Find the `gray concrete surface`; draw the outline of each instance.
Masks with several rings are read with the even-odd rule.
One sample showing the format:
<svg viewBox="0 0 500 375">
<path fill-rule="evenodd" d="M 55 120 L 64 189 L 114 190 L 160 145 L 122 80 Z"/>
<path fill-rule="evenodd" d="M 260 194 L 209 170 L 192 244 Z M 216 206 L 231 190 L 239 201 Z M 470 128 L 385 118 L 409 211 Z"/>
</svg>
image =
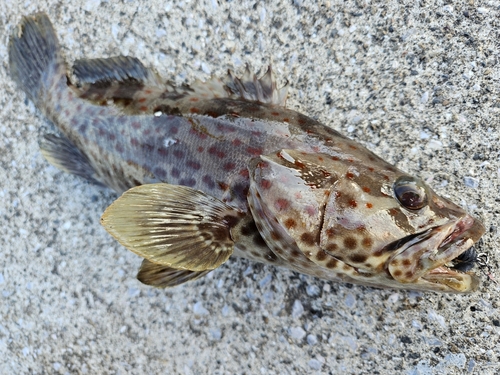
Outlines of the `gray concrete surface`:
<svg viewBox="0 0 500 375">
<path fill-rule="evenodd" d="M 67 2 L 48 0 L 44 2 L 3 0 L 0 4 L 0 229 L 0 374 L 455 374 L 498 374 L 500 370 L 499 316 L 500 300 L 498 239 L 500 152 L 500 11 L 498 1 L 324 1 L 315 6 L 304 0 L 267 3 L 252 1 L 108 1 L 94 0 Z M 240 71 L 247 62 L 260 71 L 271 61 L 282 81 L 291 83 L 288 106 L 317 118 L 353 138 L 401 168 L 426 179 L 440 193 L 461 204 L 483 220 L 488 230 L 477 249 L 489 255 L 491 268 L 479 270 L 484 283 L 478 293 L 462 296 L 382 290 L 326 282 L 287 271 L 236 259 L 201 280 L 170 290 L 157 290 L 141 285 L 134 277 L 141 260 L 115 243 L 99 224 L 99 216 L 115 195 L 47 165 L 36 144 L 41 134 L 51 128 L 8 77 L 7 36 L 23 15 L 45 10 L 53 20 L 68 59 L 130 54 L 181 84 L 223 73 L 231 66 Z"/>
</svg>

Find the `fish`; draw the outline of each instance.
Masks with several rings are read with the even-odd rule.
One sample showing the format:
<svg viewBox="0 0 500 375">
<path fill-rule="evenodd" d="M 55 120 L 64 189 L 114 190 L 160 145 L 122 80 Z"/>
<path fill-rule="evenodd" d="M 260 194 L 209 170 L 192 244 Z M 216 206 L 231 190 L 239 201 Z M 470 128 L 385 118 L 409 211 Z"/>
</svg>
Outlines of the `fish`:
<svg viewBox="0 0 500 375">
<path fill-rule="evenodd" d="M 46 13 L 37 13 L 23 18 L 11 35 L 9 43 L 9 62 L 11 77 L 44 116 L 58 128 L 58 134 L 45 134 L 40 141 L 41 153 L 53 166 L 113 190 L 120 195 L 102 214 L 101 225 L 123 246 L 144 259 L 137 276 L 142 283 L 160 288 L 172 287 L 204 276 L 234 256 L 280 267 L 327 280 L 383 288 L 455 293 L 468 293 L 477 290 L 481 281 L 472 270 L 477 261 L 474 245 L 486 231 L 483 224 L 459 206 L 435 193 L 425 182 L 391 165 L 358 143 L 323 124 L 286 106 L 288 84 L 279 88 L 271 66 L 260 79 L 248 68 L 240 78 L 231 71 L 224 77 L 177 86 L 164 79 L 134 57 L 126 56 L 76 60 L 71 68 L 65 61 L 54 29 Z"/>
</svg>

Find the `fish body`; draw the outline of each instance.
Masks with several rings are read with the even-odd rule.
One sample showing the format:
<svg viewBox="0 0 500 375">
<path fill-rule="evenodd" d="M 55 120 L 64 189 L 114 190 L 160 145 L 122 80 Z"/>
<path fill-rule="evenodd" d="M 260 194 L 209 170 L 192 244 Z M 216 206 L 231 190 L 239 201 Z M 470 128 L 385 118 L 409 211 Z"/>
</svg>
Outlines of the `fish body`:
<svg viewBox="0 0 500 375">
<path fill-rule="evenodd" d="M 232 255 L 289 268 L 296 271 L 326 279 L 372 286 L 450 292 L 469 292 L 477 288 L 478 278 L 468 269 L 476 262 L 472 247 L 485 231 L 482 224 L 455 204 L 439 196 L 420 180 L 397 169 L 359 144 L 311 118 L 285 107 L 286 88 L 278 89 L 271 68 L 259 80 L 248 70 L 238 79 L 230 73 L 226 78 L 194 83 L 189 87 L 174 87 L 134 58 L 121 56 L 105 59 L 78 60 L 73 67 L 70 79 L 51 23 L 44 13 L 24 18 L 12 36 L 9 47 L 9 60 L 12 77 L 46 117 L 56 124 L 62 135 L 47 135 L 41 142 L 42 153 L 53 165 L 124 194 L 107 209 L 102 218 L 103 225 L 125 247 L 145 258 L 138 277 L 143 283 L 161 287 L 177 285 L 202 276 L 221 265 Z"/>
</svg>

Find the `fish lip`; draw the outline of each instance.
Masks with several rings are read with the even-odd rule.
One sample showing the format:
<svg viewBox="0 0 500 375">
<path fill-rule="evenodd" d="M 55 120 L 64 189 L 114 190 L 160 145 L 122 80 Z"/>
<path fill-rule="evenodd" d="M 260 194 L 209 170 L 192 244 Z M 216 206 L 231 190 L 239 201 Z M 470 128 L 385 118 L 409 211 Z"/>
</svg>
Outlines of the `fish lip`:
<svg viewBox="0 0 500 375">
<path fill-rule="evenodd" d="M 433 283 L 445 284 L 454 292 L 471 292 L 477 289 L 480 283 L 479 279 L 474 272 L 465 272 L 448 265 L 461 255 L 471 248 L 480 238 L 485 233 L 485 228 L 482 223 L 470 215 L 466 215 L 449 228 L 449 233 L 443 240 L 437 248 L 441 254 L 447 252 L 451 255 L 439 262 L 437 266 L 431 269 L 420 278 Z M 473 263 L 476 263 L 477 259 L 473 259 Z M 436 228 L 438 231 L 442 228 Z"/>
<path fill-rule="evenodd" d="M 458 257 L 474 245 L 486 230 L 480 221 L 467 214 L 449 223 L 434 227 L 407 237 L 397 249 L 396 253 L 388 259 L 388 273 L 399 282 L 419 285 L 425 289 L 459 293 L 473 292 L 479 286 L 479 280 L 473 272 L 464 272 L 449 266 Z M 398 265 L 392 266 L 393 261 L 397 262 L 397 259 L 413 259 L 413 266 L 408 269 L 412 272 L 407 276 L 395 276 L 394 271 L 398 269 Z"/>
</svg>

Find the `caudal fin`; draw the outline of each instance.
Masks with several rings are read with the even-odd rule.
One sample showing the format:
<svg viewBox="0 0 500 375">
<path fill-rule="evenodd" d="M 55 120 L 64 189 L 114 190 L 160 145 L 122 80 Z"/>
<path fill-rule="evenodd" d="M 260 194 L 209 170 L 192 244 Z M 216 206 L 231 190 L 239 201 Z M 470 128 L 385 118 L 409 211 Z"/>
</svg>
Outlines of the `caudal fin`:
<svg viewBox="0 0 500 375">
<path fill-rule="evenodd" d="M 9 44 L 9 62 L 11 75 L 13 79 L 35 104 L 39 101 L 40 95 L 44 89 L 49 89 L 51 84 L 65 73 L 65 66 L 61 55 L 57 37 L 48 16 L 44 13 L 39 13 L 29 16 L 25 16 L 15 29 L 11 36 Z"/>
</svg>

